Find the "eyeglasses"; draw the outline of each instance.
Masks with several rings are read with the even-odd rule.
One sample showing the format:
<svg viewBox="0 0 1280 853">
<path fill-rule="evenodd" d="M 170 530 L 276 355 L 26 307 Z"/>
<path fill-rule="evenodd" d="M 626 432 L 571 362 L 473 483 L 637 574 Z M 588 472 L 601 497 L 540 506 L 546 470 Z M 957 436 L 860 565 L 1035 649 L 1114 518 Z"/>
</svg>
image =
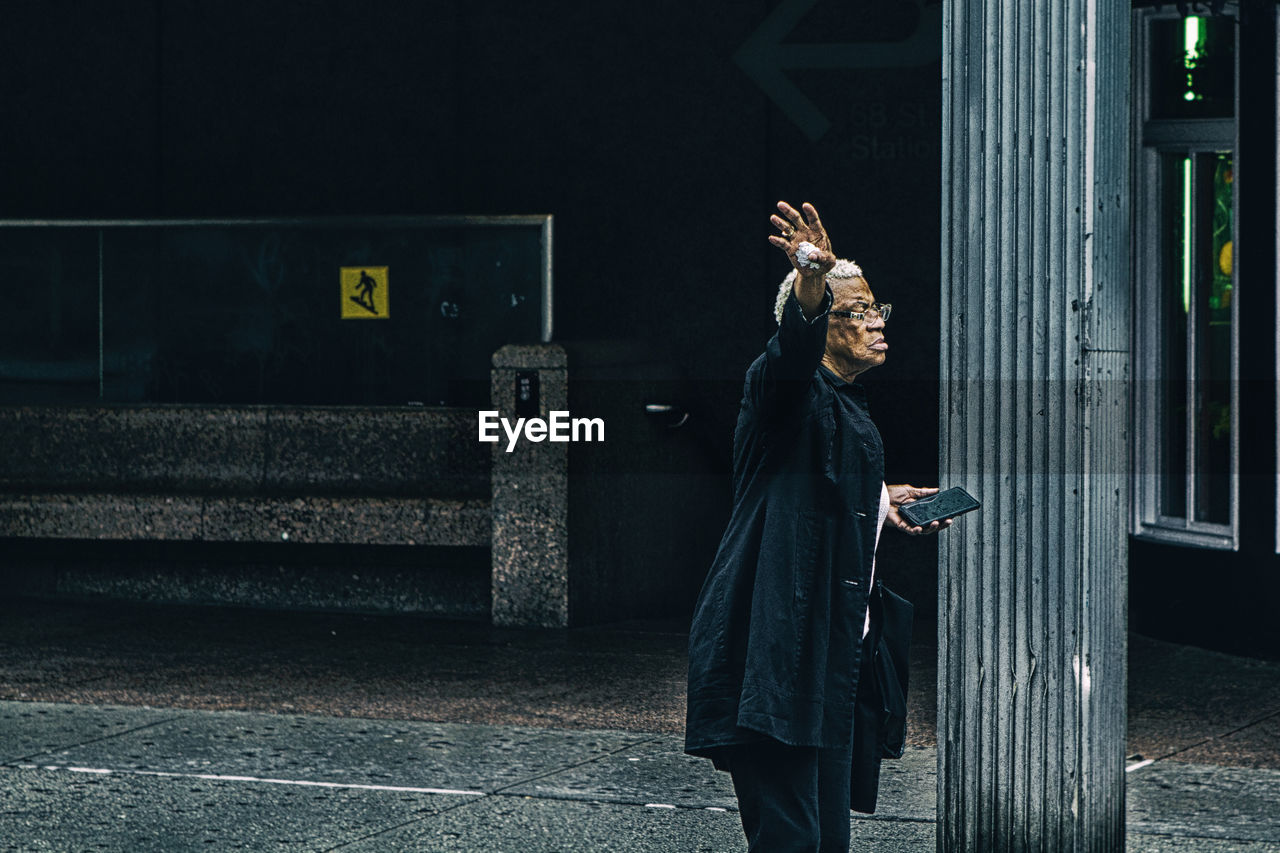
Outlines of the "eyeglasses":
<svg viewBox="0 0 1280 853">
<path fill-rule="evenodd" d="M 885 303 L 876 303 L 869 306 L 862 311 L 844 311 L 830 310 L 830 315 L 861 321 L 878 318 L 887 324 L 893 305 Z"/>
</svg>

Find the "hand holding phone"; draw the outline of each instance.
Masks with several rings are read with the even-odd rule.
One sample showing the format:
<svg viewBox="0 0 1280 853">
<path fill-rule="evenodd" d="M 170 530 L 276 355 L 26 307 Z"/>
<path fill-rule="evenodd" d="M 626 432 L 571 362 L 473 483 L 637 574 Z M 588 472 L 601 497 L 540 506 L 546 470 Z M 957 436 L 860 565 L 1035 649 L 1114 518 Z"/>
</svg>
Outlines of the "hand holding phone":
<svg viewBox="0 0 1280 853">
<path fill-rule="evenodd" d="M 933 495 L 897 506 L 899 514 L 911 524 L 920 527 L 926 527 L 932 522 L 954 517 L 980 508 L 980 503 L 971 495 L 961 487 L 953 487 Z"/>
</svg>

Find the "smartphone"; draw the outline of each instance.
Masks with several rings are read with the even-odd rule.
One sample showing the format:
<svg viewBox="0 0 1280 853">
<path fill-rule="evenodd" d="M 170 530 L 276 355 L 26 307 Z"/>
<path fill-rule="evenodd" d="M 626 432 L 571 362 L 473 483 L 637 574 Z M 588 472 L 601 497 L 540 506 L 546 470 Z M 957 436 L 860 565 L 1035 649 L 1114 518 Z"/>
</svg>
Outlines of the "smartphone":
<svg viewBox="0 0 1280 853">
<path fill-rule="evenodd" d="M 980 503 L 971 495 L 961 487 L 952 487 L 937 494 L 900 505 L 897 510 L 901 516 L 914 526 L 926 526 L 932 522 L 957 516 L 980 508 Z"/>
</svg>

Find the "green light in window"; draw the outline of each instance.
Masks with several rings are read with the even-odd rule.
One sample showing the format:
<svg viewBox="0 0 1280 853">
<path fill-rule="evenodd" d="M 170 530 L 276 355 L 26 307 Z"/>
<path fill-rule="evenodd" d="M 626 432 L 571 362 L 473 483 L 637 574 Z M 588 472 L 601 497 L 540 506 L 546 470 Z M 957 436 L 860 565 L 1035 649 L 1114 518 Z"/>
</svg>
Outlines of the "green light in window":
<svg viewBox="0 0 1280 853">
<path fill-rule="evenodd" d="M 1183 159 L 1183 209 L 1182 270 L 1183 297 L 1184 313 L 1189 313 L 1191 294 L 1191 269 L 1192 185 L 1191 181 L 1192 165 L 1191 157 Z"/>
<path fill-rule="evenodd" d="M 1201 96 L 1194 91 L 1194 71 L 1200 58 L 1201 18 L 1194 16 L 1188 16 L 1184 22 L 1184 65 L 1187 71 L 1186 79 L 1187 87 L 1183 97 L 1187 101 L 1199 100 Z"/>
</svg>

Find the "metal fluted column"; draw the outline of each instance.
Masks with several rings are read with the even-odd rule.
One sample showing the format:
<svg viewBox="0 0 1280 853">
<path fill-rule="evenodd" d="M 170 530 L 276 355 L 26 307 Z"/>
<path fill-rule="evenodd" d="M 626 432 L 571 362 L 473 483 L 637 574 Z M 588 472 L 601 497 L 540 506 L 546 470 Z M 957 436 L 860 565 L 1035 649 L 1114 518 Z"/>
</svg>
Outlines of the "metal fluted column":
<svg viewBox="0 0 1280 853">
<path fill-rule="evenodd" d="M 1108 851 L 1124 849 L 1124 792 L 1129 329 L 1128 196 L 1129 2 L 1121 0 L 946 0 L 944 43 L 941 482 L 966 486 L 984 505 L 940 538 L 938 850 L 947 851 Z"/>
</svg>

